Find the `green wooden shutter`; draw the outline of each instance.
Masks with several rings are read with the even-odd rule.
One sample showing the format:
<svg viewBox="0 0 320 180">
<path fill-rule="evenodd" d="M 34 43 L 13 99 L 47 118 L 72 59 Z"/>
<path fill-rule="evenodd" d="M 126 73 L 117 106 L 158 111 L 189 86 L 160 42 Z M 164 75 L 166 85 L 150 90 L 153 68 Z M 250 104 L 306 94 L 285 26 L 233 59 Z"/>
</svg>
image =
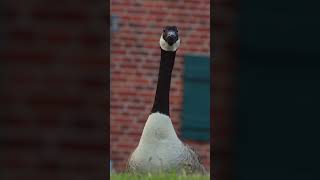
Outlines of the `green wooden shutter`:
<svg viewBox="0 0 320 180">
<path fill-rule="evenodd" d="M 183 138 L 188 139 L 204 141 L 210 141 L 210 62 L 209 57 L 205 56 L 185 56 L 184 63 L 185 61 L 184 82 L 184 101 L 183 106 L 182 125 L 181 130 Z"/>
</svg>

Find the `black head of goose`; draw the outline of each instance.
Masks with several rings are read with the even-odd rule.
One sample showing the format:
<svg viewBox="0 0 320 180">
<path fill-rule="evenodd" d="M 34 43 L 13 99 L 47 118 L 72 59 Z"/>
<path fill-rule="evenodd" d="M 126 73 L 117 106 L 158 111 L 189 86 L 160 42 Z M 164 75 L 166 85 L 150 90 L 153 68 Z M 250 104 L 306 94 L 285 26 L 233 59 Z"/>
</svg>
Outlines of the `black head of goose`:
<svg viewBox="0 0 320 180">
<path fill-rule="evenodd" d="M 205 170 L 199 159 L 199 157 L 195 151 L 187 145 L 183 144 L 177 136 L 170 118 L 169 109 L 169 95 L 171 79 L 171 76 L 175 60 L 176 52 L 180 44 L 180 39 L 177 27 L 173 26 L 166 26 L 163 30 L 163 32 L 160 38 L 160 44 L 161 56 L 156 93 L 153 106 L 150 114 L 146 122 L 138 145 L 129 158 L 127 167 L 129 172 L 138 173 L 144 173 L 165 172 L 173 170 L 179 171 L 183 171 L 187 173 L 205 173 Z"/>
</svg>

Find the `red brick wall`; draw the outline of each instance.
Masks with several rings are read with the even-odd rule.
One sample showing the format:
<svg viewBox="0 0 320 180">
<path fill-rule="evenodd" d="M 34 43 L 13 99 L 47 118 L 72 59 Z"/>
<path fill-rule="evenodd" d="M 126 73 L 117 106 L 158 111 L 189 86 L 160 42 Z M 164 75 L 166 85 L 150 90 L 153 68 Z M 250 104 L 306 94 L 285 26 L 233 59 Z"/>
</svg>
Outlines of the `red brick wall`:
<svg viewBox="0 0 320 180">
<path fill-rule="evenodd" d="M 172 77 L 170 97 L 170 110 L 174 126 L 178 134 L 180 133 L 183 93 L 183 69 L 184 65 L 183 56 L 189 54 L 210 55 L 210 0 L 178 0 L 174 1 L 156 0 L 142 0 L 138 1 L 122 0 L 111 0 L 111 15 L 119 16 L 119 31 L 111 33 L 111 113 L 110 142 L 111 158 L 114 162 L 114 168 L 118 171 L 123 170 L 129 155 L 137 145 L 145 122 L 150 112 L 154 97 L 156 87 L 160 55 L 159 40 L 163 27 L 167 25 L 174 25 L 178 26 L 181 45 L 178 51 Z M 186 141 L 198 150 L 205 165 L 209 170 L 210 164 L 210 144 L 191 141 Z"/>
<path fill-rule="evenodd" d="M 107 56 L 106 52 L 107 10 L 105 1 L 78 1 L 73 0 L 59 1 L 41 1 L 37 0 L 23 1 L 0 1 L 0 63 L 0 141 L 1 145 L 0 168 L 0 179 L 46 180 L 69 179 L 106 179 L 108 170 L 106 166 L 108 160 L 107 155 L 106 111 L 107 103 Z"/>
</svg>

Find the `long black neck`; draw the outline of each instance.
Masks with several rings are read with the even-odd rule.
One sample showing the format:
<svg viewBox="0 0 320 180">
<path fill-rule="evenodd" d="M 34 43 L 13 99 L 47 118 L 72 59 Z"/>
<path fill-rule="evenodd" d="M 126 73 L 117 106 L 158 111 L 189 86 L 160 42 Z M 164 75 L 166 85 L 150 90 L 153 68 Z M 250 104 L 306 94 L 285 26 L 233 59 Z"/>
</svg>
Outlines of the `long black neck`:
<svg viewBox="0 0 320 180">
<path fill-rule="evenodd" d="M 158 80 L 155 98 L 153 106 L 151 113 L 159 112 L 163 114 L 170 115 L 169 112 L 169 94 L 170 90 L 171 76 L 174 64 L 175 57 L 176 55 L 176 51 L 165 51 L 160 48 L 161 50 L 161 56 L 159 72 L 158 76 Z"/>
</svg>

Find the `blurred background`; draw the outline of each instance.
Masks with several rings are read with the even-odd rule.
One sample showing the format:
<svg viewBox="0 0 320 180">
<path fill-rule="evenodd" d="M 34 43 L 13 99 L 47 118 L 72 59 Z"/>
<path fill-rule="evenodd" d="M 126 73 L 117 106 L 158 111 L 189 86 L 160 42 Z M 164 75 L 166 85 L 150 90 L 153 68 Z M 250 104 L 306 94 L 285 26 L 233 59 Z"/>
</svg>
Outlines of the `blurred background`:
<svg viewBox="0 0 320 180">
<path fill-rule="evenodd" d="M 0 166 L 0 179 L 4 180 L 11 179 L 55 180 L 60 179 L 105 179 L 108 174 L 108 144 L 107 122 L 108 104 L 108 60 L 106 34 L 109 30 L 108 25 L 109 20 L 105 1 L 76 1 L 72 0 L 60 1 L 45 1 L 33 0 L 26 2 L 25 1 L 0 1 L 0 82 L 1 86 L 0 93 L 0 141 L 1 145 Z"/>
<path fill-rule="evenodd" d="M 273 179 L 288 179 L 292 180 L 305 179 L 320 179 L 319 172 L 320 167 L 319 163 L 320 159 L 319 131 L 320 121 L 319 107 L 320 97 L 320 61 L 319 40 L 320 42 L 319 2 L 315 3 L 295 1 L 270 1 L 258 2 L 250 0 L 245 0 L 238 4 L 239 10 L 237 25 L 238 45 L 237 97 L 234 102 L 236 109 L 233 121 L 236 126 L 233 151 L 235 152 L 234 164 L 235 170 L 234 178 L 242 180 L 258 179 L 262 180 Z"/>
<path fill-rule="evenodd" d="M 153 103 L 158 75 L 158 70 L 160 62 L 160 52 L 159 41 L 164 25 L 174 25 L 178 26 L 181 45 L 177 52 L 172 78 L 170 96 L 170 113 L 177 134 L 184 142 L 190 144 L 198 151 L 204 164 L 209 171 L 210 167 L 210 0 L 155 0 L 140 0 L 136 1 L 122 0 L 111 0 L 111 67 L 110 124 L 110 156 L 114 170 L 118 172 L 124 170 L 130 154 L 138 144 L 144 125 L 150 113 Z M 192 115 L 187 112 L 194 112 Z"/>
</svg>

